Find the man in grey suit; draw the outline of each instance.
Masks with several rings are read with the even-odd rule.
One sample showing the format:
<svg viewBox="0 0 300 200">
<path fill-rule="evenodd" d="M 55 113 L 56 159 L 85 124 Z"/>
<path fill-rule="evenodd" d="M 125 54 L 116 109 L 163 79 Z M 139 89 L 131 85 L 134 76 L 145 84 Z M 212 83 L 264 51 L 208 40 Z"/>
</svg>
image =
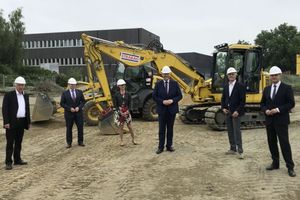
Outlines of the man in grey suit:
<svg viewBox="0 0 300 200">
<path fill-rule="evenodd" d="M 229 67 L 227 73 L 228 83 L 224 87 L 222 96 L 221 101 L 221 106 L 222 110 L 226 116 L 226 121 L 228 132 L 228 136 L 230 145 L 230 149 L 225 153 L 230 155 L 230 154 L 234 155 L 237 153 L 239 159 L 243 159 L 245 157 L 243 156 L 242 137 L 240 128 L 241 120 L 241 116 L 244 115 L 244 110 L 246 95 L 246 89 L 243 84 L 237 81 L 237 72 L 235 68 Z"/>
</svg>

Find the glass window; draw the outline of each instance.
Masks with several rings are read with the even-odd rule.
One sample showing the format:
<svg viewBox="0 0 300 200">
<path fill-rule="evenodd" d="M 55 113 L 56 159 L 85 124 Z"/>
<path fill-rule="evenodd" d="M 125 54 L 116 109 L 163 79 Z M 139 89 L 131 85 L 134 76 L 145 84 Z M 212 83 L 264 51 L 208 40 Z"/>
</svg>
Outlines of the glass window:
<svg viewBox="0 0 300 200">
<path fill-rule="evenodd" d="M 219 52 L 214 56 L 216 60 L 215 63 L 215 68 L 214 73 L 212 79 L 213 77 L 213 86 L 214 90 L 218 92 L 222 91 L 224 83 L 225 75 L 226 65 L 228 54 L 227 52 Z"/>
<path fill-rule="evenodd" d="M 259 57 L 257 52 L 249 52 L 248 55 L 246 65 L 246 72 L 250 72 L 251 73 L 256 72 L 259 67 Z"/>
</svg>

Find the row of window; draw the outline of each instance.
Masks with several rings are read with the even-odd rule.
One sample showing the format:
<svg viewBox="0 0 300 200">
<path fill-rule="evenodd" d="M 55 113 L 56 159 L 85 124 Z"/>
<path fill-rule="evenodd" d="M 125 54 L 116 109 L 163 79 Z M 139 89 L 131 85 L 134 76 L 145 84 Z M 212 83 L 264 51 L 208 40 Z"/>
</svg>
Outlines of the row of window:
<svg viewBox="0 0 300 200">
<path fill-rule="evenodd" d="M 23 59 L 23 65 L 30 66 L 39 66 L 40 64 L 47 63 L 59 63 L 57 64 L 61 66 L 68 65 L 84 65 L 84 59 L 82 58 L 50 58 L 46 59 Z"/>
<path fill-rule="evenodd" d="M 45 48 L 62 47 L 79 47 L 83 46 L 83 43 L 81 39 L 72 39 L 68 40 L 51 40 L 33 41 L 23 41 L 22 44 L 23 48 L 27 49 L 30 48 Z"/>
</svg>

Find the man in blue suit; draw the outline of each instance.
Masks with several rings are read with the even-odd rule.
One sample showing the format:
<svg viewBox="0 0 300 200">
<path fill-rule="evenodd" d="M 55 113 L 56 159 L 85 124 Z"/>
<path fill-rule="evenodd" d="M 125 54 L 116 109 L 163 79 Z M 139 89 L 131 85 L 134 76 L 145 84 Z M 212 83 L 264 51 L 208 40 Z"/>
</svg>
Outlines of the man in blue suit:
<svg viewBox="0 0 300 200">
<path fill-rule="evenodd" d="M 229 67 L 227 73 L 228 83 L 224 87 L 222 96 L 221 101 L 221 106 L 222 110 L 226 116 L 226 121 L 228 133 L 230 148 L 226 153 L 228 155 L 232 154 L 233 156 L 237 153 L 239 159 L 244 159 L 243 155 L 242 138 L 240 127 L 241 121 L 241 116 L 244 115 L 244 109 L 246 97 L 246 89 L 242 83 L 238 82 L 236 78 L 237 76 L 237 72 L 235 68 Z"/>
<path fill-rule="evenodd" d="M 270 78 L 272 85 L 268 86 L 264 89 L 263 94 L 261 101 L 261 108 L 265 115 L 266 122 L 265 122 L 267 134 L 268 143 L 273 163 L 265 169 L 268 170 L 274 170 L 279 169 L 279 152 L 277 143 L 279 139 L 279 141 L 283 157 L 285 161 L 289 176 L 293 177 L 297 176 L 294 170 L 294 163 L 292 157 L 292 153 L 290 144 L 289 139 L 288 126 L 290 122 L 289 111 L 295 106 L 295 102 L 292 87 L 286 84 L 281 81 L 281 76 L 282 72 L 280 68 L 276 66 L 272 66 L 270 70 Z"/>
<path fill-rule="evenodd" d="M 85 100 L 82 91 L 77 89 L 76 88 L 77 81 L 73 78 L 70 78 L 68 81 L 69 89 L 64 92 L 61 97 L 60 105 L 64 108 L 64 113 L 66 124 L 66 140 L 67 144 L 66 148 L 71 148 L 72 144 L 72 128 L 75 122 L 78 132 L 78 145 L 81 146 L 86 146 L 83 142 L 83 114 L 82 110 L 85 103 Z"/>
<path fill-rule="evenodd" d="M 167 140 L 166 147 L 167 151 L 172 152 L 176 150 L 173 147 L 173 128 L 176 115 L 179 111 L 178 103 L 182 98 L 181 90 L 177 82 L 170 79 L 171 70 L 169 66 L 164 66 L 161 72 L 163 80 L 157 82 L 152 95 L 154 100 L 157 104 L 156 110 L 159 116 L 159 144 L 156 153 L 159 154 L 163 152 L 165 144 L 165 140 L 166 130 L 167 128 Z"/>
</svg>

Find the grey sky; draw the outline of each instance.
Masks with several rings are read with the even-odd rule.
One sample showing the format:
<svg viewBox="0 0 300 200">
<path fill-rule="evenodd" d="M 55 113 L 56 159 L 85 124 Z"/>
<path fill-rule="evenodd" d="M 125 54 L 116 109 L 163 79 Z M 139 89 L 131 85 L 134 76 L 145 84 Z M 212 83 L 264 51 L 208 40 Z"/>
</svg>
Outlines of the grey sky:
<svg viewBox="0 0 300 200">
<path fill-rule="evenodd" d="M 26 29 L 26 33 L 36 33 L 109 29 L 132 28 L 144 28 L 160 36 L 162 42 L 165 48 L 174 52 L 196 52 L 210 54 L 213 52 L 213 46 L 224 42 L 231 43 L 237 42 L 239 39 L 248 41 L 252 43 L 258 33 L 262 30 L 270 30 L 285 22 L 297 27 L 300 32 L 300 1 L 294 0 L 253 0 L 249 1 L 237 0 L 230 0 L 226 1 L 222 0 L 154 0 L 149 1 L 137 0 L 79 0 L 0 0 L 0 8 L 3 9 L 3 16 L 6 17 L 13 10 L 19 7 L 23 7 L 23 12 Z"/>
</svg>

